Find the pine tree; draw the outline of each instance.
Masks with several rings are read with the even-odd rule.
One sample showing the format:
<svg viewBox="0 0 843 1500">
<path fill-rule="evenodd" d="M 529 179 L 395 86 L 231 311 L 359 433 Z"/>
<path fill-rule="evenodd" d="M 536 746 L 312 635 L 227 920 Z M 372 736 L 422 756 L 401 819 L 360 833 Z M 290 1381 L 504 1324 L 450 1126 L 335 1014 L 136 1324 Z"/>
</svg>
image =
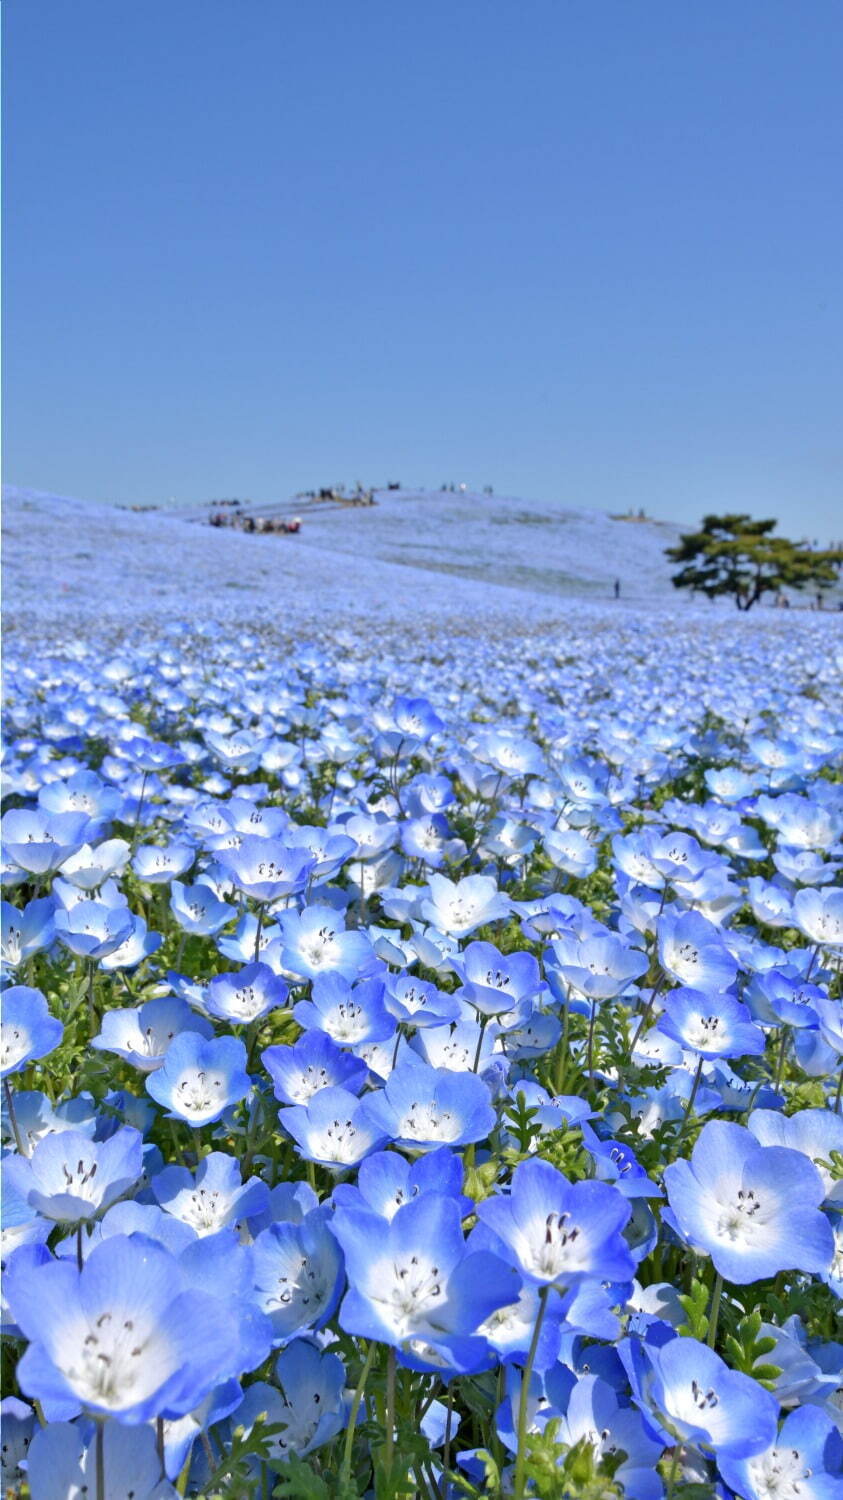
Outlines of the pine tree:
<svg viewBox="0 0 843 1500">
<path fill-rule="evenodd" d="M 842 550 L 814 551 L 807 546 L 772 534 L 778 524 L 774 519 L 756 520 L 745 514 L 705 515 L 700 531 L 681 535 L 679 544 L 665 550 L 668 559 L 682 565 L 672 580 L 675 587 L 703 593 L 712 599 L 720 595 L 733 595 L 738 609 L 747 611 L 767 592 L 777 593 L 785 587 L 800 589 L 811 586 L 818 590 L 828 589 L 836 582 L 843 559 Z"/>
</svg>

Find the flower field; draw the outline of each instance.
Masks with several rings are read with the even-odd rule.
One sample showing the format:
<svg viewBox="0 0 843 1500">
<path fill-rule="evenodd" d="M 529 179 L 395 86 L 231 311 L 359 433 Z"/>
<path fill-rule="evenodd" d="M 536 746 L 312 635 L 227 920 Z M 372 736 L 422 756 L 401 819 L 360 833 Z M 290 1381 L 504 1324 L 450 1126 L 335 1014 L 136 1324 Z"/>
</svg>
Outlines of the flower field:
<svg viewBox="0 0 843 1500">
<path fill-rule="evenodd" d="M 382 622 L 295 633 L 241 620 L 191 630 L 94 619 L 64 647 L 13 629 L 6 652 L 3 844 L 3 1493 L 35 1500 L 163 1500 L 174 1495 L 262 1500 L 526 1499 L 831 1500 L 843 1493 L 843 888 L 843 641 L 836 619 L 794 611 L 737 620 L 714 608 L 622 613 L 587 602 L 552 621 L 488 628 L 413 635 L 410 592 L 403 631 Z"/>
</svg>

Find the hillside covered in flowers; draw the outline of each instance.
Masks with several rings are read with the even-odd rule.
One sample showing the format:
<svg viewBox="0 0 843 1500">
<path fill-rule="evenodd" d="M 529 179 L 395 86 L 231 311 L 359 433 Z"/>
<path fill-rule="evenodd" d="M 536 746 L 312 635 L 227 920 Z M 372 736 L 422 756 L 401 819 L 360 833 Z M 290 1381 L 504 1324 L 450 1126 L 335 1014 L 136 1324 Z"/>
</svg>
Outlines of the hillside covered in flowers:
<svg viewBox="0 0 843 1500">
<path fill-rule="evenodd" d="M 36 1500 L 164 1500 L 177 1495 L 235 1500 L 447 1500 L 485 1496 L 509 1500 L 832 1500 L 843 1493 L 843 888 L 843 633 L 835 615 L 759 609 L 750 617 L 673 598 L 657 540 L 639 534 L 639 599 L 551 594 L 523 570 L 547 568 L 541 525 L 513 526 L 513 581 L 412 566 L 355 548 L 219 535 L 176 518 L 124 515 L 16 494 L 7 599 L 2 928 L 4 1494 Z M 611 555 L 594 572 L 602 590 L 617 569 Z"/>
</svg>

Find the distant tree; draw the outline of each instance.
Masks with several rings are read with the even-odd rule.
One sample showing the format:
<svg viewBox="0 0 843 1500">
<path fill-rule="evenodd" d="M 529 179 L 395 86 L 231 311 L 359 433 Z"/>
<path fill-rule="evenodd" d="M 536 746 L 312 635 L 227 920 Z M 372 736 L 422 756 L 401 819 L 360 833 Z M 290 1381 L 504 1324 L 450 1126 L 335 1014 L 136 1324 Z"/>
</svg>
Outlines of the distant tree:
<svg viewBox="0 0 843 1500">
<path fill-rule="evenodd" d="M 705 515 L 700 531 L 681 535 L 678 545 L 665 549 L 666 557 L 682 566 L 672 579 L 675 587 L 703 593 L 712 599 L 720 595 L 733 595 L 738 609 L 747 611 L 767 592 L 777 593 L 784 588 L 825 590 L 835 583 L 843 558 L 843 550 L 814 551 L 807 544 L 772 535 L 777 523 L 774 519 L 756 520 L 745 514 Z"/>
</svg>

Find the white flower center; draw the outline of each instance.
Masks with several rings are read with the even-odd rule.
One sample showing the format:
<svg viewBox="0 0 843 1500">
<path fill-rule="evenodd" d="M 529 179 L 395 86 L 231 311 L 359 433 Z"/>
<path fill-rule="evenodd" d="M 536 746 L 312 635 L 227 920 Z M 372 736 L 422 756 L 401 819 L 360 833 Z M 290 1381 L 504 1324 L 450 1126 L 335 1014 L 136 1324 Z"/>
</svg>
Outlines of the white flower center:
<svg viewBox="0 0 843 1500">
<path fill-rule="evenodd" d="M 460 1132 L 460 1121 L 449 1111 L 439 1110 L 434 1103 L 413 1101 L 400 1123 L 398 1133 L 400 1137 L 410 1140 L 436 1140 L 447 1142 L 455 1140 Z"/>
</svg>

